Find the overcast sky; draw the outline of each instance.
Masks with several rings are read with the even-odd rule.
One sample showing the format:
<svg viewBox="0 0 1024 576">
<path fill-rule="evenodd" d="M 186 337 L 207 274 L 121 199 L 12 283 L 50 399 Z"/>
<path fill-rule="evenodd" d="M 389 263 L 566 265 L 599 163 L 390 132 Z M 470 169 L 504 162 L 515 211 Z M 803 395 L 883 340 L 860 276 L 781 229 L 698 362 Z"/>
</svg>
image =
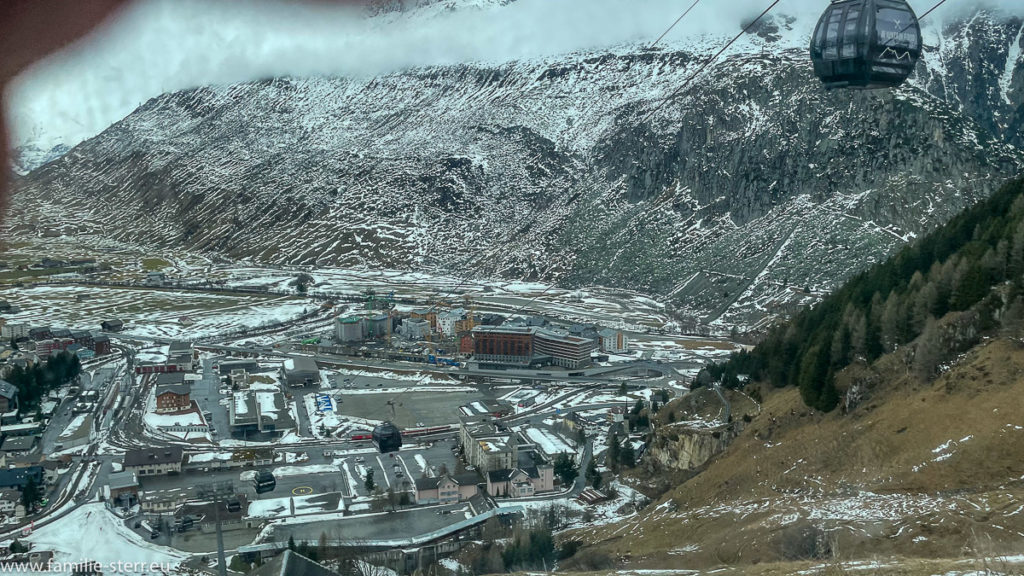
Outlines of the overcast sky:
<svg viewBox="0 0 1024 576">
<path fill-rule="evenodd" d="M 223 84 L 275 76 L 362 75 L 385 73 L 413 66 L 468 61 L 503 61 L 561 54 L 577 50 L 653 40 L 690 4 L 690 0 L 519 0 L 502 7 L 500 0 L 445 0 L 480 6 L 456 11 L 425 9 L 416 17 L 390 16 L 368 20 L 359 13 L 327 5 L 309 6 L 268 1 L 232 2 L 221 0 L 139 0 L 108 25 L 80 43 L 36 65 L 21 76 L 8 92 L 8 109 L 14 129 L 14 146 L 33 141 L 46 148 L 61 143 L 72 145 L 99 132 L 150 98 L 165 92 L 209 84 Z M 741 19 L 761 12 L 772 0 L 704 0 L 665 41 L 669 42 L 703 34 L 723 34 L 735 31 Z M 783 0 L 776 10 L 799 17 L 802 28 L 809 29 L 826 4 L 826 0 Z M 935 13 L 940 20 L 956 10 L 985 3 L 1024 14 L 1024 0 L 953 0 Z M 910 0 L 918 14 L 930 7 L 935 0 Z"/>
</svg>

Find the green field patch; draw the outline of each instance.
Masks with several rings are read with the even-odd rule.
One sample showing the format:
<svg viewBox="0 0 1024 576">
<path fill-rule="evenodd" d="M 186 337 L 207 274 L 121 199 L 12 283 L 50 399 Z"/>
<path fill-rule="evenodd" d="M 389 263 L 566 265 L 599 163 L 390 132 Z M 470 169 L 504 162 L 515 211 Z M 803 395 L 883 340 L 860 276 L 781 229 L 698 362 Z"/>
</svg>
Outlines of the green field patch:
<svg viewBox="0 0 1024 576">
<path fill-rule="evenodd" d="M 141 263 L 143 271 L 149 272 L 162 270 L 171 266 L 171 263 L 166 260 L 159 258 L 142 258 Z"/>
</svg>

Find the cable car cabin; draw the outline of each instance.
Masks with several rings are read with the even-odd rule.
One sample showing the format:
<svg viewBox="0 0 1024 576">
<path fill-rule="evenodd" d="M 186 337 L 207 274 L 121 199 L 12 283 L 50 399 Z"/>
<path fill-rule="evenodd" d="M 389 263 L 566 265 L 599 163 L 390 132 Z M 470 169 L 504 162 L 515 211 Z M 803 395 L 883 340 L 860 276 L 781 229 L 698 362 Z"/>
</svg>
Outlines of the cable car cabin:
<svg viewBox="0 0 1024 576">
<path fill-rule="evenodd" d="M 372 441 L 381 453 L 385 453 L 398 451 L 402 445 L 402 439 L 400 430 L 395 425 L 390 422 L 386 422 L 375 427 L 372 432 Z"/>
<path fill-rule="evenodd" d="M 815 73 L 828 89 L 837 88 L 868 89 L 891 88 L 901 85 L 914 69 L 922 51 L 922 40 L 918 20 L 911 7 L 903 0 L 834 0 L 820 19 L 811 40 L 811 57 Z"/>
<path fill-rule="evenodd" d="M 273 474 L 268 470 L 260 470 L 253 479 L 253 486 L 256 493 L 260 494 L 273 491 L 276 487 L 276 480 Z"/>
</svg>

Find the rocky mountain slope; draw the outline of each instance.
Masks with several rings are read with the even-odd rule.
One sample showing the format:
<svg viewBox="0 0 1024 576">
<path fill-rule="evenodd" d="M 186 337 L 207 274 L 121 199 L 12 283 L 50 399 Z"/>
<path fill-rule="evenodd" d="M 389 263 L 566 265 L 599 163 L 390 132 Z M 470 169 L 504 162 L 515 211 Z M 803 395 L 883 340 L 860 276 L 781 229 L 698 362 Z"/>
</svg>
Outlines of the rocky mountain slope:
<svg viewBox="0 0 1024 576">
<path fill-rule="evenodd" d="M 712 37 L 683 41 L 650 51 L 636 45 L 541 60 L 424 68 L 372 78 L 277 79 L 232 86 L 200 88 L 157 97 L 109 129 L 21 179 L 5 225 L 9 234 L 61 233 L 109 238 L 142 245 L 197 250 L 268 262 L 428 269 L 628 287 L 667 296 L 679 314 L 722 325 L 756 321 L 805 302 L 980 198 L 1024 165 L 1024 62 L 1020 18 L 982 12 L 927 33 L 928 52 L 913 82 L 893 92 L 824 92 L 811 74 L 805 50 L 806 28 L 779 16 L 742 41 L 679 97 L 664 101 L 724 39 Z"/>
</svg>

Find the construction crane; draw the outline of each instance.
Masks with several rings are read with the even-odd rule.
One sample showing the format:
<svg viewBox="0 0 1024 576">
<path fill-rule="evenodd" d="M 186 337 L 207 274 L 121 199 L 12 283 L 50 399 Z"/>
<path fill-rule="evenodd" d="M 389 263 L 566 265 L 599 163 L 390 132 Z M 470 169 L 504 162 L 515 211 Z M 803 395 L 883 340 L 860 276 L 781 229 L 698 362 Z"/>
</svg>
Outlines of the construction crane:
<svg viewBox="0 0 1024 576">
<path fill-rule="evenodd" d="M 471 330 L 476 326 L 476 316 L 475 318 L 476 303 L 475 299 L 469 294 L 464 294 L 463 297 L 464 303 L 464 307 L 467 311 L 467 322 L 466 329 Z"/>
<path fill-rule="evenodd" d="M 394 301 L 394 291 L 390 291 L 386 298 L 388 320 L 387 321 L 387 326 L 386 337 L 387 347 L 390 349 L 392 345 L 393 315 L 395 306 Z"/>
</svg>

